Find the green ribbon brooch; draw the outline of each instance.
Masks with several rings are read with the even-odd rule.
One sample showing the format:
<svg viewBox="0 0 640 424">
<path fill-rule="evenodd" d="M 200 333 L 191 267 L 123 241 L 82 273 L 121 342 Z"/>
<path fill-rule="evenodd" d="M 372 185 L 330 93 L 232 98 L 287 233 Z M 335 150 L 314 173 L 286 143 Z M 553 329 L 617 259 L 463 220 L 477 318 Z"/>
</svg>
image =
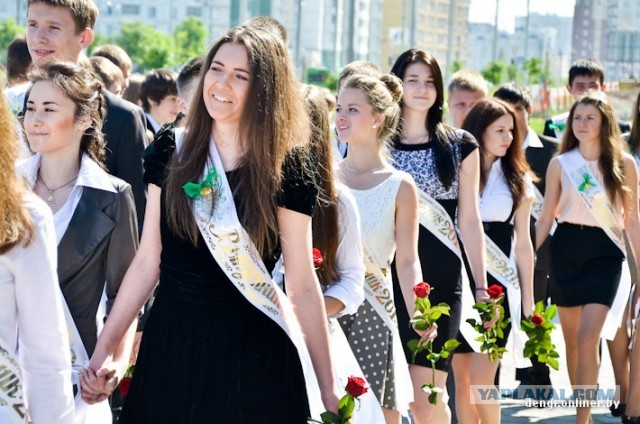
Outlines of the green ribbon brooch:
<svg viewBox="0 0 640 424">
<path fill-rule="evenodd" d="M 207 175 L 202 183 L 197 183 L 189 182 L 183 185 L 183 189 L 188 196 L 193 199 L 203 196 L 208 196 L 214 189 L 218 188 L 219 184 L 219 180 L 216 168 L 212 166 L 208 171 Z"/>
<path fill-rule="evenodd" d="M 582 192 L 592 187 L 596 187 L 598 185 L 591 178 L 590 174 L 585 172 L 583 175 L 583 180 L 578 189 Z"/>
<path fill-rule="evenodd" d="M 565 130 L 566 126 L 566 123 L 551 123 L 550 125 L 549 123 L 549 128 L 553 130 L 557 130 L 561 132 Z"/>
</svg>

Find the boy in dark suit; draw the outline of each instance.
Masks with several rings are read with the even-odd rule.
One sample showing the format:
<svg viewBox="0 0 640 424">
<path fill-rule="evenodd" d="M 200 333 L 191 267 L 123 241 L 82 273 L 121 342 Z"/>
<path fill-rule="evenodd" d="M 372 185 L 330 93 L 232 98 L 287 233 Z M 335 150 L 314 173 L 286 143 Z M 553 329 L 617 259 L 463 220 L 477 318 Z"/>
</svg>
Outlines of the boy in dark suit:
<svg viewBox="0 0 640 424">
<path fill-rule="evenodd" d="M 35 67 L 40 61 L 55 59 L 79 63 L 82 51 L 91 44 L 94 38 L 93 28 L 98 16 L 98 9 L 92 0 L 27 0 L 27 45 Z M 143 181 L 142 154 L 144 150 L 146 137 L 145 133 L 146 121 L 143 111 L 138 107 L 104 90 L 107 111 L 103 129 L 106 146 L 106 156 L 105 165 L 109 173 L 126 181 L 131 185 L 135 200 L 139 229 L 142 228 L 146 200 L 146 189 Z M 25 95 L 31 84 L 27 83 L 7 89 L 5 93 L 14 111 L 19 112 L 24 108 Z"/>
</svg>

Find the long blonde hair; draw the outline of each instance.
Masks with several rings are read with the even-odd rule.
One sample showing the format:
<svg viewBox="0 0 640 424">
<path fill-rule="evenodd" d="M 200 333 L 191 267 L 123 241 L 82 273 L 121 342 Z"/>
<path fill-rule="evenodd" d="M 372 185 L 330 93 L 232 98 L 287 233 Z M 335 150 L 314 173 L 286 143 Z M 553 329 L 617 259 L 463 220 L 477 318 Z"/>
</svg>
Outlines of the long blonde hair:
<svg viewBox="0 0 640 424">
<path fill-rule="evenodd" d="M 17 177 L 15 163 L 18 158 L 19 152 L 20 139 L 17 134 L 16 127 L 17 123 L 4 96 L 0 96 L 0 224 L 0 254 L 4 254 L 23 241 L 28 245 L 32 240 L 34 233 L 34 224 L 24 204 L 24 194 L 27 190 L 26 183 Z"/>
<path fill-rule="evenodd" d="M 600 134 L 600 149 L 599 168 L 602 173 L 606 190 L 612 204 L 617 204 L 623 200 L 624 196 L 629 190 L 624 183 L 624 172 L 623 153 L 625 148 L 613 110 L 604 93 L 597 91 L 590 91 L 585 95 L 577 100 L 572 107 L 567 118 L 567 126 L 559 148 L 559 153 L 565 153 L 578 146 L 579 142 L 573 130 L 573 119 L 577 105 L 593 105 L 600 113 L 602 120 Z"/>
<path fill-rule="evenodd" d="M 199 180 L 207 160 L 213 120 L 206 109 L 203 96 L 204 79 L 219 48 L 226 43 L 241 45 L 247 50 L 251 79 L 246 102 L 239 124 L 239 140 L 243 154 L 238 165 L 238 182 L 234 190 L 234 196 L 239 202 L 239 221 L 248 232 L 258 251 L 263 255 L 274 251 L 277 232 L 277 210 L 276 195 L 280 189 L 284 159 L 291 148 L 297 145 L 307 145 L 309 140 L 309 119 L 287 50 L 281 42 L 265 30 L 239 27 L 230 30 L 210 50 L 205 59 L 186 123 L 186 132 L 179 159 L 175 154 L 170 164 L 164 189 L 168 198 L 167 213 L 169 227 L 178 236 L 197 245 L 198 230 L 192 214 L 192 201 L 184 193 L 182 187 L 185 183 Z"/>
</svg>

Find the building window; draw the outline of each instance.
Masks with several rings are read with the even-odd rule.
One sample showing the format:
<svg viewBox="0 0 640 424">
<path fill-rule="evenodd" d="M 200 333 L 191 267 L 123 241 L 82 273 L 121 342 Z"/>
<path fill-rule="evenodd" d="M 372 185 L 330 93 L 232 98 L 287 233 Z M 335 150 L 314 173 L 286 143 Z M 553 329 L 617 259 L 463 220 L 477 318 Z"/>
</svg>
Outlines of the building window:
<svg viewBox="0 0 640 424">
<path fill-rule="evenodd" d="M 202 9 L 203 8 L 199 7 L 188 6 L 186 12 L 187 16 L 200 17 L 202 16 Z"/>
<path fill-rule="evenodd" d="M 157 10 L 156 12 L 156 7 L 149 7 L 148 10 L 148 18 L 156 18 L 156 16 Z"/>
<path fill-rule="evenodd" d="M 135 4 L 123 4 L 122 6 L 121 13 L 124 15 L 138 15 L 140 12 L 140 6 Z"/>
</svg>

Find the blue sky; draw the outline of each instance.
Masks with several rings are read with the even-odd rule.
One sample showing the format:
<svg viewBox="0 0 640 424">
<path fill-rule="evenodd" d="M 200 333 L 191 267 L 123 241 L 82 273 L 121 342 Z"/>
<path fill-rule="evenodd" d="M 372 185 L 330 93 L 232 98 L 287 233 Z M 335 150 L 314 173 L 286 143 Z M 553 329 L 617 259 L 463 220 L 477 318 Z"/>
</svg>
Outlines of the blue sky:
<svg viewBox="0 0 640 424">
<path fill-rule="evenodd" d="M 514 16 L 526 16 L 527 0 L 500 0 L 499 23 L 499 28 L 506 31 L 513 32 L 514 28 Z M 573 16 L 575 0 L 530 0 L 530 8 L 532 13 L 551 14 L 563 16 Z M 471 0 L 469 12 L 469 18 L 471 22 L 477 22 L 494 23 L 496 0 Z"/>
</svg>

